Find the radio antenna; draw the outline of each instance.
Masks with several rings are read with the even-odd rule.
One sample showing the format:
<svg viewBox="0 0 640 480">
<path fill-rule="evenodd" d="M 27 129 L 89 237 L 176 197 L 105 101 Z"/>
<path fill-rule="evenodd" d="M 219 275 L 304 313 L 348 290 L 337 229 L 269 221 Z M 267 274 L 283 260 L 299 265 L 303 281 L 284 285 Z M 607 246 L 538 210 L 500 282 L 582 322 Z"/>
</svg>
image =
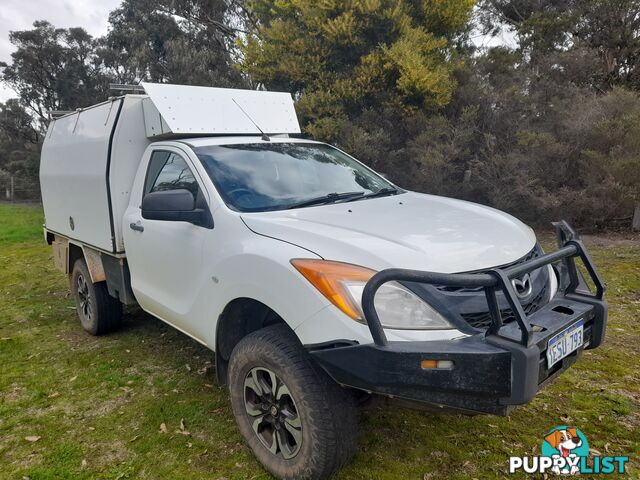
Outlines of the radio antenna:
<svg viewBox="0 0 640 480">
<path fill-rule="evenodd" d="M 238 103 L 233 97 L 232 100 L 242 112 L 251 122 L 260 132 L 262 135 L 262 140 L 266 141 L 270 141 L 270 138 L 259 126 L 249 115 Z"/>
</svg>

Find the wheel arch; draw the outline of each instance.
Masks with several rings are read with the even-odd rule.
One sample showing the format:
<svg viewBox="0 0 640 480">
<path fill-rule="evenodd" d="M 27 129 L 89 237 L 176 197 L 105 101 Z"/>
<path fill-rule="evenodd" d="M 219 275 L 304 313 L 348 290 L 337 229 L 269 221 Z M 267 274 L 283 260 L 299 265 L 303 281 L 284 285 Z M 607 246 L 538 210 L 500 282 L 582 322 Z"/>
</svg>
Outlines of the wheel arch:
<svg viewBox="0 0 640 480">
<path fill-rule="evenodd" d="M 75 263 L 78 259 L 85 259 L 84 252 L 82 246 L 71 242 L 68 242 L 68 258 L 67 271 L 66 273 L 70 274 L 73 270 Z"/>
<path fill-rule="evenodd" d="M 241 339 L 253 332 L 275 324 L 283 324 L 293 331 L 284 319 L 272 308 L 264 303 L 249 297 L 238 297 L 228 302 L 219 317 L 216 326 L 215 346 L 216 368 L 217 381 L 221 385 L 227 385 L 227 374 L 229 358 L 233 349 Z"/>
</svg>

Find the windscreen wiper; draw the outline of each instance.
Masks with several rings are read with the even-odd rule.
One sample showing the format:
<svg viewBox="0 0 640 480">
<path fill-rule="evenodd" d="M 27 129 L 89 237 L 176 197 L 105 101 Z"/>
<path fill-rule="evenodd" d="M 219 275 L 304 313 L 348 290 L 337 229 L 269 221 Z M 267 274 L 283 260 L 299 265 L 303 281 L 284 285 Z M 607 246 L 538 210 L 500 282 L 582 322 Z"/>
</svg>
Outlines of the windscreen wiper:
<svg viewBox="0 0 640 480">
<path fill-rule="evenodd" d="M 287 209 L 304 207 L 316 205 L 327 204 L 334 203 L 341 200 L 345 200 L 364 196 L 364 192 L 360 191 L 356 192 L 345 192 L 339 193 L 335 192 L 324 195 L 306 200 L 293 204 L 287 206 Z"/>
<path fill-rule="evenodd" d="M 368 198 L 372 198 L 398 194 L 399 190 L 395 188 L 390 187 L 386 187 L 374 192 L 364 195 L 363 195 L 358 198 L 354 198 L 353 200 L 358 200 Z"/>
</svg>

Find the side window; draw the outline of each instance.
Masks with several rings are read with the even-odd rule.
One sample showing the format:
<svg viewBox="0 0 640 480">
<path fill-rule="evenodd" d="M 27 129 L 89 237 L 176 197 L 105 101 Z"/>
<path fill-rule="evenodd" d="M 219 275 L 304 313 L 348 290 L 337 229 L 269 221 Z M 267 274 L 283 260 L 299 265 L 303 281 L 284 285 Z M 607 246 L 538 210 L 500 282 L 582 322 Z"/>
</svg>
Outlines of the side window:
<svg viewBox="0 0 640 480">
<path fill-rule="evenodd" d="M 144 194 L 157 191 L 161 191 L 181 189 L 186 189 L 190 191 L 197 200 L 199 189 L 198 184 L 193 174 L 184 159 L 176 153 L 164 151 L 156 151 L 152 153 L 146 176 Z"/>
</svg>

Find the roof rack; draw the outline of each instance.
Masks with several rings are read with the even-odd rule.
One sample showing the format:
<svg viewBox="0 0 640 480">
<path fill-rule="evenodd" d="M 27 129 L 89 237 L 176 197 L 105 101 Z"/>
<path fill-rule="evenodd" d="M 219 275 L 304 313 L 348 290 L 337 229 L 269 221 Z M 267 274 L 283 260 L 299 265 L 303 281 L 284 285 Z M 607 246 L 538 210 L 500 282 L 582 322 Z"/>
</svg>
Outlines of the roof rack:
<svg viewBox="0 0 640 480">
<path fill-rule="evenodd" d="M 48 116 L 52 121 L 107 104 L 107 121 L 115 101 L 121 106 L 125 101 L 129 106 L 139 101 L 145 118 L 131 117 L 136 121 L 141 121 L 148 139 L 210 135 L 264 135 L 291 134 L 300 134 L 300 129 L 291 94 L 286 92 L 274 92 L 253 90 L 149 83 L 144 82 L 140 85 L 110 84 L 110 89 L 115 92 L 105 101 L 93 106 L 73 111 L 51 111 Z M 80 120 L 75 115 L 75 125 L 71 127 L 71 132 L 75 134 L 75 128 Z M 89 119 L 85 122 L 95 122 L 95 119 Z"/>
<path fill-rule="evenodd" d="M 47 112 L 50 118 L 55 119 L 66 115 L 71 114 L 76 112 L 76 110 L 53 110 Z"/>
<path fill-rule="evenodd" d="M 109 83 L 109 90 L 122 93 L 131 93 L 144 94 L 146 89 L 141 85 L 135 85 L 123 84 Z"/>
</svg>

